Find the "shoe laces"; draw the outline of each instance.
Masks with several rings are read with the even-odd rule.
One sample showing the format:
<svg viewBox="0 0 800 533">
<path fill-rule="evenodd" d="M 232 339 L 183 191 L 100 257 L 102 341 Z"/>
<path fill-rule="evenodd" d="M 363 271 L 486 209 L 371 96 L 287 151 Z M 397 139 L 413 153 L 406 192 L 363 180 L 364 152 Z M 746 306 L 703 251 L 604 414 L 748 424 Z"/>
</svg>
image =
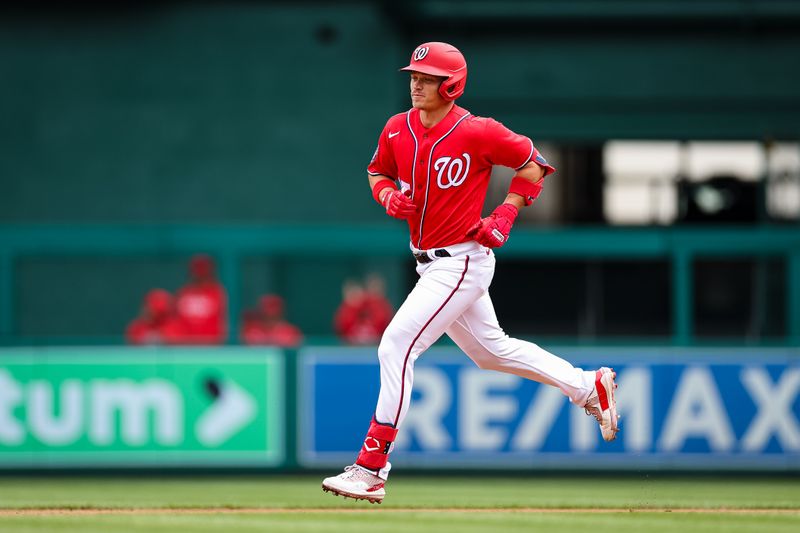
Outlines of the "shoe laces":
<svg viewBox="0 0 800 533">
<path fill-rule="evenodd" d="M 594 417 L 597 421 L 601 423 L 603 422 L 602 413 L 598 408 L 594 406 L 590 406 L 587 404 L 584 408 L 586 415 Z"/>
<path fill-rule="evenodd" d="M 589 397 L 584 407 L 585 413 L 589 416 L 593 416 L 598 422 L 602 423 L 603 419 L 601 411 L 598 406 L 598 396 L 596 390 Z"/>
<path fill-rule="evenodd" d="M 347 479 L 353 480 L 364 479 L 368 481 L 372 481 L 375 476 L 373 473 L 356 464 L 345 466 L 344 471 L 345 475 L 343 477 Z"/>
</svg>

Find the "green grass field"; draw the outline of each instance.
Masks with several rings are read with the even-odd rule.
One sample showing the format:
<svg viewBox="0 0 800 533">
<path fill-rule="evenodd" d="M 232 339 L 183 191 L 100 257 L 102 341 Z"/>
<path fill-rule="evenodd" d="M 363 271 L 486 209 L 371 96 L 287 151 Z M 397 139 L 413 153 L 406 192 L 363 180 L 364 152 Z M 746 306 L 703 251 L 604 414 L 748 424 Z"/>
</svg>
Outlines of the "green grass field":
<svg viewBox="0 0 800 533">
<path fill-rule="evenodd" d="M 421 477 L 396 474 L 387 486 L 387 497 L 382 506 L 348 500 L 321 492 L 319 476 L 215 478 L 0 478 L 0 530 L 4 533 L 34 531 L 73 532 L 204 532 L 209 531 L 376 532 L 442 531 L 474 532 L 589 531 L 593 533 L 726 531 L 800 532 L 800 482 L 790 478 L 626 477 L 622 478 L 492 477 Z"/>
</svg>

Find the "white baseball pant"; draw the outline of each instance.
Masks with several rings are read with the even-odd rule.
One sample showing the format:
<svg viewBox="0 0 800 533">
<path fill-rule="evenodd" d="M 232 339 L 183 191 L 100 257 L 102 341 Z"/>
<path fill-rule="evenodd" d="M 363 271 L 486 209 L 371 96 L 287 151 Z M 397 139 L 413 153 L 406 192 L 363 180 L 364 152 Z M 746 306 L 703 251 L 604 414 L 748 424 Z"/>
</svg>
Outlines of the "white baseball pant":
<svg viewBox="0 0 800 533">
<path fill-rule="evenodd" d="M 384 333 L 379 348 L 381 386 L 375 414 L 377 422 L 400 427 L 409 407 L 416 359 L 445 332 L 480 368 L 502 371 L 557 387 L 575 404 L 583 406 L 594 388 L 595 372 L 583 370 L 532 343 L 512 338 L 505 334 L 499 324 L 488 291 L 495 270 L 495 257 L 491 249 L 472 241 L 446 248 L 452 257 L 436 258 L 428 263 L 418 264 L 417 269 L 420 279 L 397 312 Z"/>
</svg>

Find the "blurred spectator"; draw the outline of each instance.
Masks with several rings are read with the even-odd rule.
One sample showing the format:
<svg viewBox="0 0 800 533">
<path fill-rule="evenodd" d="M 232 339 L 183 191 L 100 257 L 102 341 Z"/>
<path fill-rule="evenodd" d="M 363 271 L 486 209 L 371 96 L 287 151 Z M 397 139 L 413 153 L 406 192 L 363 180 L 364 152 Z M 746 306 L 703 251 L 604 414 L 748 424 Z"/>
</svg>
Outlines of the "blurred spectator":
<svg viewBox="0 0 800 533">
<path fill-rule="evenodd" d="M 227 336 L 227 294 L 225 289 L 216 277 L 214 261 L 207 255 L 199 254 L 192 257 L 189 264 L 189 280 L 183 287 L 178 290 L 176 298 L 176 309 L 178 316 L 186 328 L 186 344 L 223 344 Z"/>
<path fill-rule="evenodd" d="M 129 324 L 126 330 L 126 339 L 129 344 L 138 345 L 180 344 L 185 335 L 185 329 L 175 314 L 173 297 L 168 291 L 161 289 L 153 289 L 146 294 L 142 306 L 141 314 Z"/>
<path fill-rule="evenodd" d="M 345 342 L 353 344 L 369 343 L 376 335 L 374 329 L 365 330 L 359 323 L 361 319 L 360 318 L 361 303 L 363 302 L 365 290 L 362 285 L 354 280 L 346 280 L 342 289 L 342 301 L 335 313 L 334 318 L 334 327 L 337 335 Z"/>
<path fill-rule="evenodd" d="M 367 278 L 364 285 L 354 280 L 347 280 L 343 286 L 343 299 L 334 316 L 334 327 L 339 338 L 349 344 L 377 344 L 380 340 L 382 334 L 391 320 L 393 309 L 385 295 L 384 282 L 380 276 L 371 273 Z"/>
<path fill-rule="evenodd" d="M 394 309 L 385 294 L 385 282 L 383 277 L 375 273 L 371 273 L 366 277 L 365 284 L 365 301 L 364 306 L 367 314 L 376 327 L 382 334 L 390 322 L 394 313 Z"/>
<path fill-rule="evenodd" d="M 302 343 L 303 335 L 300 329 L 286 320 L 284 314 L 284 300 L 278 295 L 270 294 L 260 297 L 258 308 L 245 311 L 242 322 L 240 337 L 243 343 L 249 345 L 271 345 L 283 347 L 296 347 Z"/>
</svg>

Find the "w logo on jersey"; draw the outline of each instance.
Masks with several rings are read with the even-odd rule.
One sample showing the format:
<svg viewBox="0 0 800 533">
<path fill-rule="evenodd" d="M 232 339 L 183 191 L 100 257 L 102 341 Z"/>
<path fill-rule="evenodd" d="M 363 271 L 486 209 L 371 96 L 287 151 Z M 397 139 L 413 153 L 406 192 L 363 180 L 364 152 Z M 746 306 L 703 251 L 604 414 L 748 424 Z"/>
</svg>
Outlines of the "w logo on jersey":
<svg viewBox="0 0 800 533">
<path fill-rule="evenodd" d="M 437 173 L 437 184 L 441 190 L 459 186 L 466 180 L 469 172 L 471 160 L 469 154 L 463 152 L 462 157 L 456 157 L 444 156 L 437 159 L 432 167 Z"/>
</svg>

